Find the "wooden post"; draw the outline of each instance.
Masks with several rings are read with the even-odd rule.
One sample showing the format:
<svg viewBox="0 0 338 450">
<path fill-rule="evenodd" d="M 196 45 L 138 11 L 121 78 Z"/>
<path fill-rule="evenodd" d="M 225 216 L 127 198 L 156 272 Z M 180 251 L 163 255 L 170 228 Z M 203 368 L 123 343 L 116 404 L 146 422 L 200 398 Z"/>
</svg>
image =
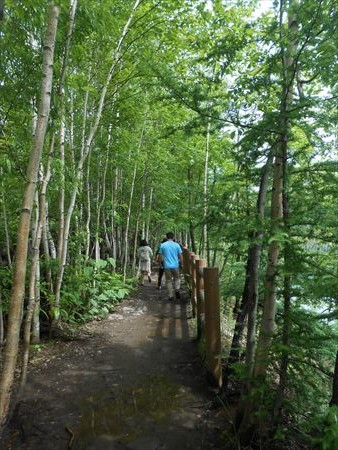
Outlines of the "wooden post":
<svg viewBox="0 0 338 450">
<path fill-rule="evenodd" d="M 190 282 L 191 288 L 191 294 L 192 314 L 193 318 L 197 317 L 196 316 L 196 269 L 195 260 L 199 257 L 193 253 L 191 253 L 190 258 L 190 276 L 191 284 Z"/>
<path fill-rule="evenodd" d="M 207 369 L 218 387 L 222 387 L 221 345 L 220 318 L 219 278 L 218 268 L 203 268 L 205 296 L 205 330 L 206 352 Z"/>
<path fill-rule="evenodd" d="M 197 312 L 197 339 L 201 339 L 205 332 L 205 302 L 204 287 L 204 283 L 203 268 L 205 268 L 207 264 L 206 260 L 200 259 L 196 261 L 196 278 Z"/>
</svg>

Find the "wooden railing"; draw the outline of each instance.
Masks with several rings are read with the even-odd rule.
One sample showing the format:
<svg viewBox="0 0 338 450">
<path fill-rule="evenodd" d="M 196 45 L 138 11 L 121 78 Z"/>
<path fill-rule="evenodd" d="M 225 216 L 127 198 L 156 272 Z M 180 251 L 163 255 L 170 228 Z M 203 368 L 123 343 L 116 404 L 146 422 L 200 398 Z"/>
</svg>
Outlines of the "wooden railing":
<svg viewBox="0 0 338 450">
<path fill-rule="evenodd" d="M 206 368 L 212 379 L 217 386 L 221 388 L 222 382 L 221 345 L 220 312 L 219 272 L 217 267 L 207 267 L 207 263 L 205 259 L 201 259 L 195 254 L 184 247 L 183 254 L 183 270 L 185 281 L 189 289 L 193 317 L 196 318 L 197 328 L 197 338 L 205 340 L 205 348 Z"/>
</svg>

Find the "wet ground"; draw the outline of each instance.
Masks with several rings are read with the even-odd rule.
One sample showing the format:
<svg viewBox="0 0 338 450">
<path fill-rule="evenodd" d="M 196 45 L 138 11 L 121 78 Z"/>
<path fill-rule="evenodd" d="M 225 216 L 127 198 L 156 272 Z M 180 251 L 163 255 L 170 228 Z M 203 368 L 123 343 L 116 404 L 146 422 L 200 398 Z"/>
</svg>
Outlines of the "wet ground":
<svg viewBox="0 0 338 450">
<path fill-rule="evenodd" d="M 215 407 L 216 393 L 207 386 L 203 364 L 199 355 L 194 323 L 187 295 L 180 300 L 169 302 L 165 293 L 155 289 L 154 280 L 132 297 L 121 303 L 107 319 L 87 325 L 83 328 L 77 340 L 59 341 L 52 348 L 44 347 L 35 357 L 31 366 L 25 396 L 19 405 L 0 445 L 3 450 L 61 450 L 65 449 L 88 450 L 204 450 L 225 448 L 222 437 L 223 409 Z"/>
</svg>

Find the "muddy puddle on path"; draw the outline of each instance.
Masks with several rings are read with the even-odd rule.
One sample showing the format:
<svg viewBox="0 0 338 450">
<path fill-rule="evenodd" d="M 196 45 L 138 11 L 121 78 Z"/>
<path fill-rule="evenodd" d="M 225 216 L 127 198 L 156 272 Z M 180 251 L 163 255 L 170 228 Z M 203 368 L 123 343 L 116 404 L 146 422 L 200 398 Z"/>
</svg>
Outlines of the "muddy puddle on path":
<svg viewBox="0 0 338 450">
<path fill-rule="evenodd" d="M 163 427 L 167 428 L 175 412 L 179 411 L 182 404 L 183 396 L 182 387 L 174 383 L 163 375 L 148 377 L 144 382 L 132 387 L 113 387 L 110 393 L 102 392 L 85 400 L 83 405 L 79 407 L 83 411 L 78 428 L 73 430 L 68 430 L 71 436 L 69 447 L 73 449 L 113 449 L 124 448 L 143 448 L 138 445 L 147 445 L 144 450 L 159 448 L 159 439 L 153 436 Z M 127 445 L 134 442 L 135 446 Z M 147 435 L 148 442 L 144 440 Z"/>
</svg>

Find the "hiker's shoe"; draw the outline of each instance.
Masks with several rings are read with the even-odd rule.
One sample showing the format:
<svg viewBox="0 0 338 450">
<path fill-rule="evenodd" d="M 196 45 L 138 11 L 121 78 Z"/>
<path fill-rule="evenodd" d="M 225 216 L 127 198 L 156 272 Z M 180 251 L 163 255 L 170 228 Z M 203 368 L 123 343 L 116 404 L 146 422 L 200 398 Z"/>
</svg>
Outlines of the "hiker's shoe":
<svg viewBox="0 0 338 450">
<path fill-rule="evenodd" d="M 160 290 L 161 290 L 161 286 L 157 286 L 157 289 Z"/>
<path fill-rule="evenodd" d="M 176 299 L 180 299 L 181 297 L 180 293 L 177 289 L 176 293 L 175 291 Z"/>
</svg>

